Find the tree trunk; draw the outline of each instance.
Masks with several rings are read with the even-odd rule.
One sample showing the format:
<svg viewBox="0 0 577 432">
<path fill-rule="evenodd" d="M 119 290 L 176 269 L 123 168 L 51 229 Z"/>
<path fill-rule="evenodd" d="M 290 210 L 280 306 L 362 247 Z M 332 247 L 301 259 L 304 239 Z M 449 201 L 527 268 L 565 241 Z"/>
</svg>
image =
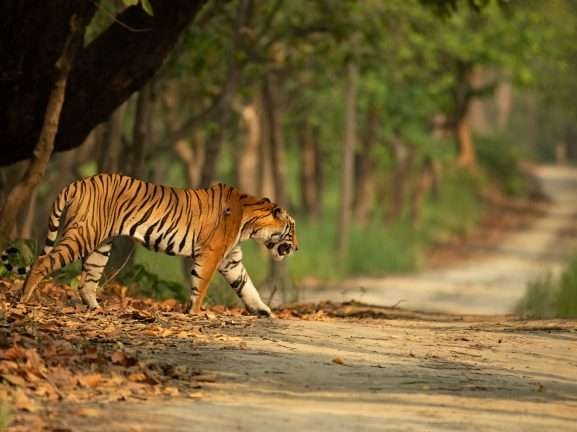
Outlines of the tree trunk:
<svg viewBox="0 0 577 432">
<path fill-rule="evenodd" d="M 142 88 L 137 97 L 134 117 L 133 136 L 130 152 L 130 165 L 125 167 L 126 172 L 132 176 L 138 178 L 142 178 L 144 173 L 144 165 L 146 152 L 150 141 L 153 105 L 152 94 L 152 87 L 153 83 L 149 82 Z"/>
<path fill-rule="evenodd" d="M 32 192 L 25 212 L 24 213 L 23 222 L 18 233 L 18 237 L 22 239 L 33 239 L 36 237 L 34 232 L 36 211 L 37 207 L 38 199 L 38 190 L 36 187 Z"/>
<path fill-rule="evenodd" d="M 271 165 L 272 153 L 270 138 L 270 125 L 267 120 L 268 118 L 265 111 L 266 111 L 263 90 L 261 85 L 259 103 L 257 111 L 259 118 L 261 137 L 259 148 L 258 163 L 259 169 L 257 174 L 258 191 L 258 195 L 262 197 L 274 197 L 274 179 Z"/>
<path fill-rule="evenodd" d="M 127 104 L 125 103 L 115 110 L 106 123 L 102 125 L 101 137 L 101 141 L 97 148 L 98 154 L 98 168 L 99 172 L 115 173 L 121 171 L 121 151 L 123 139 L 123 132 L 124 118 Z"/>
<path fill-rule="evenodd" d="M 491 133 L 492 128 L 489 121 L 487 112 L 488 106 L 487 98 L 473 97 L 470 102 L 468 118 L 472 132 L 483 135 L 487 135 Z M 486 87 L 489 80 L 491 80 L 491 71 L 484 69 L 474 68 L 469 75 L 469 86 L 471 87 L 472 91 Z"/>
<path fill-rule="evenodd" d="M 58 131 L 60 116 L 65 99 L 67 83 L 73 60 L 77 50 L 82 44 L 85 29 L 87 22 L 86 17 L 72 15 L 69 24 L 69 33 L 62 52 L 55 65 L 56 71 L 56 76 L 46 109 L 43 125 L 31 160 L 22 179 L 9 193 L 0 212 L 0 251 L 6 247 L 15 224 L 16 216 L 24 202 L 28 199 L 43 177 L 54 147 L 54 141 Z"/>
<path fill-rule="evenodd" d="M 259 145 L 262 139 L 261 126 L 259 120 L 258 113 L 254 102 L 242 107 L 241 111 L 241 115 L 245 126 L 246 136 L 245 144 L 239 155 L 238 162 L 238 168 L 237 183 L 242 191 L 251 194 L 258 194 L 257 178 L 256 174 L 258 170 Z"/>
<path fill-rule="evenodd" d="M 435 169 L 433 160 L 428 156 L 423 163 L 420 171 L 418 175 L 411 199 L 411 220 L 414 226 L 420 226 L 422 222 L 422 217 L 425 200 L 427 194 L 433 187 L 435 180 Z"/>
<path fill-rule="evenodd" d="M 122 161 L 122 173 L 133 177 L 142 179 L 144 174 L 144 165 L 146 152 L 150 141 L 152 113 L 153 109 L 152 90 L 153 82 L 150 82 L 143 86 L 138 95 L 135 102 L 134 119 L 132 134 L 132 141 L 130 145 L 129 151 L 126 152 Z M 113 240 L 113 247 L 108 266 L 113 269 L 128 268 L 132 266 L 134 259 L 135 242 L 131 239 L 127 237 L 118 237 Z"/>
<path fill-rule="evenodd" d="M 263 85 L 263 112 L 268 126 L 266 130 L 268 135 L 266 138 L 270 144 L 270 162 L 273 176 L 274 190 L 274 200 L 280 205 L 284 207 L 288 206 L 286 183 L 287 172 L 286 171 L 286 161 L 284 143 L 284 137 L 282 127 L 282 117 L 279 106 L 279 96 L 277 79 L 270 73 L 265 79 Z"/>
<path fill-rule="evenodd" d="M 513 97 L 513 88 L 511 82 L 507 80 L 500 82 L 497 88 L 495 99 L 497 110 L 497 127 L 500 132 L 505 131 L 509 124 L 510 114 L 512 109 Z"/>
<path fill-rule="evenodd" d="M 315 135 L 315 131 L 309 122 L 305 120 L 299 128 L 300 134 L 300 182 L 301 200 L 302 206 L 309 221 L 316 221 L 320 218 L 322 209 L 322 162 L 320 157 L 318 140 Z"/>
<path fill-rule="evenodd" d="M 356 177 L 355 187 L 354 214 L 355 222 L 365 225 L 374 203 L 376 183 L 375 172 L 375 159 L 374 150 L 376 146 L 379 121 L 378 112 L 375 106 L 371 105 L 367 114 L 367 122 L 363 136 L 361 140 L 361 148 L 356 157 L 355 171 Z"/>
<path fill-rule="evenodd" d="M 178 141 L 175 146 L 175 152 L 177 153 L 184 165 L 187 182 L 186 183 L 187 187 L 191 188 L 195 188 L 199 187 L 200 181 L 201 168 L 204 163 L 204 149 L 201 135 L 198 131 L 192 139 L 192 143 L 184 140 Z"/>
<path fill-rule="evenodd" d="M 150 0 L 155 16 L 150 16 L 138 5 L 128 7 L 118 15 L 112 24 L 78 52 L 68 82 L 69 92 L 62 110 L 59 130 L 54 143 L 55 151 L 63 151 L 79 146 L 94 127 L 107 119 L 111 113 L 149 80 L 163 63 L 182 33 L 208 0 Z M 0 143 L 13 143 L 4 147 L 0 157 L 0 164 L 5 165 L 31 157 L 42 123 L 42 110 L 46 105 L 50 91 L 52 66 L 62 48 L 66 36 L 65 23 L 71 15 L 76 14 L 91 18 L 99 1 L 58 0 L 42 2 L 30 0 L 3 0 L 0 4 L 0 16 L 6 18 L 6 31 L 0 32 L 0 63 L 2 67 L 0 74 Z"/>
<path fill-rule="evenodd" d="M 388 210 L 385 214 L 385 226 L 402 219 L 405 207 L 405 203 L 409 194 L 408 188 L 412 163 L 413 162 L 414 152 L 410 147 L 403 143 L 399 137 L 394 136 L 387 142 L 394 162 L 394 167 L 391 173 L 390 182 L 391 188 L 389 192 L 389 206 Z"/>
<path fill-rule="evenodd" d="M 349 239 L 352 211 L 352 196 L 354 185 L 354 151 L 356 143 L 356 132 L 357 122 L 356 113 L 358 90 L 358 66 L 350 60 L 347 64 L 347 75 L 345 101 L 345 120 L 344 139 L 341 151 L 341 183 L 339 217 L 337 240 L 337 252 L 341 261 L 348 257 Z"/>
<path fill-rule="evenodd" d="M 472 65 L 466 62 L 458 61 L 456 65 L 456 82 L 454 95 L 453 129 L 457 146 L 457 164 L 462 167 L 468 169 L 472 169 L 476 163 L 476 159 L 469 118 L 472 95 L 471 77 L 473 72 Z"/>
<path fill-rule="evenodd" d="M 284 137 L 282 125 L 282 114 L 280 109 L 279 92 L 277 77 L 269 73 L 264 79 L 262 87 L 263 115 L 264 120 L 267 126 L 263 130 L 264 132 L 263 137 L 269 143 L 270 157 L 269 161 L 271 169 L 274 191 L 273 200 L 281 206 L 286 208 L 288 205 L 286 186 L 286 163 L 284 143 Z M 283 302 L 296 299 L 294 298 L 295 292 L 293 284 L 290 278 L 286 262 L 275 262 L 271 257 L 267 282 L 270 290 L 274 292 L 279 288 Z"/>
<path fill-rule="evenodd" d="M 456 126 L 456 135 L 458 147 L 458 151 L 457 164 L 462 167 L 469 169 L 474 167 L 476 163 L 476 157 L 474 145 L 472 137 L 471 128 L 468 120 L 468 116 L 466 115 L 460 118 Z"/>
<path fill-rule="evenodd" d="M 204 162 L 202 166 L 200 182 L 199 187 L 206 188 L 210 186 L 216 177 L 216 171 L 218 158 L 223 139 L 223 129 L 224 125 L 222 124 L 216 126 L 216 130 L 209 131 L 206 135 L 204 151 Z"/>
</svg>

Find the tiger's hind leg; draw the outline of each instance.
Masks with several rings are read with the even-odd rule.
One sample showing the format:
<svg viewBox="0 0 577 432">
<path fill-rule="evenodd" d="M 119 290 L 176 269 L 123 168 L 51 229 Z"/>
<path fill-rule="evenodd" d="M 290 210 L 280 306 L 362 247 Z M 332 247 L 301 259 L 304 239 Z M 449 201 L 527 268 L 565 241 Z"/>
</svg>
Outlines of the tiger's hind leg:
<svg viewBox="0 0 577 432">
<path fill-rule="evenodd" d="M 242 249 L 237 244 L 222 261 L 218 270 L 245 305 L 246 309 L 251 313 L 261 316 L 271 316 L 272 312 L 268 306 L 263 302 L 244 266 L 242 262 Z"/>
<path fill-rule="evenodd" d="M 60 240 L 49 252 L 40 256 L 32 266 L 24 283 L 23 294 L 20 301 L 26 303 L 30 301 L 37 286 L 44 277 L 80 258 L 82 247 L 73 235 L 67 235 Z"/>
<path fill-rule="evenodd" d="M 79 291 L 80 296 L 84 304 L 92 309 L 96 309 L 100 307 L 96 298 L 97 287 L 109 258 L 112 245 L 111 241 L 106 243 L 102 244 L 87 257 L 83 262 L 83 269 L 81 277 L 81 281 Z"/>
</svg>

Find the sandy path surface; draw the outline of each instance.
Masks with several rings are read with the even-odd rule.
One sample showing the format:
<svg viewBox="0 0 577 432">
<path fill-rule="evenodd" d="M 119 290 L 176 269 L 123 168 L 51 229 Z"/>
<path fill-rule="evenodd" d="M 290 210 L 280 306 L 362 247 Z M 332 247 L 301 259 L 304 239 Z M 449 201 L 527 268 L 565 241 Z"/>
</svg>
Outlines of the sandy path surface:
<svg viewBox="0 0 577 432">
<path fill-rule="evenodd" d="M 409 275 L 392 276 L 384 278 L 356 278 L 333 284 L 328 288 L 309 289 L 303 290 L 303 301 L 331 300 L 342 301 L 354 299 L 365 303 L 386 306 L 398 304 L 409 309 L 432 310 L 454 313 L 487 314 L 502 314 L 511 312 L 517 302 L 523 295 L 528 282 L 549 273 L 554 274 L 560 270 L 577 245 L 577 170 L 567 167 L 545 166 L 537 169 L 536 173 L 543 185 L 545 192 L 553 201 L 545 216 L 528 229 L 511 234 L 499 245 L 490 250 L 485 250 L 485 258 L 456 263 L 452 266 Z"/>
<path fill-rule="evenodd" d="M 189 399 L 137 403 L 121 402 L 103 405 L 72 406 L 53 412 L 51 423 L 62 430 L 107 431 L 239 431 L 259 430 L 292 431 L 442 431 L 577 431 L 577 322 L 524 322 L 495 318 L 458 321 L 448 316 L 427 320 L 334 320 L 318 321 L 245 319 L 246 325 L 225 326 L 214 333 L 216 340 L 200 346 L 189 341 L 176 346 L 160 346 L 152 355 L 172 359 L 179 355 L 182 366 L 196 367 L 203 372 L 198 378 L 201 388 Z"/>
</svg>

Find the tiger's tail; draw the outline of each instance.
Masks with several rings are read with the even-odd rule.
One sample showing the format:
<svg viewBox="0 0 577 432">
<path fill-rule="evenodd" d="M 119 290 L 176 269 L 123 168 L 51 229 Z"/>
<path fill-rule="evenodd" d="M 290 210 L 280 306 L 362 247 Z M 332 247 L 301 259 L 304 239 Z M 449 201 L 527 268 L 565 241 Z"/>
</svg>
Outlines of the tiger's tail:
<svg viewBox="0 0 577 432">
<path fill-rule="evenodd" d="M 70 198 L 74 193 L 76 189 L 76 181 L 61 190 L 57 197 L 54 201 L 52 205 L 48 223 L 48 231 L 42 253 L 39 255 L 42 256 L 48 254 L 54 246 L 59 230 L 61 219 L 64 212 L 67 209 L 70 202 Z"/>
</svg>

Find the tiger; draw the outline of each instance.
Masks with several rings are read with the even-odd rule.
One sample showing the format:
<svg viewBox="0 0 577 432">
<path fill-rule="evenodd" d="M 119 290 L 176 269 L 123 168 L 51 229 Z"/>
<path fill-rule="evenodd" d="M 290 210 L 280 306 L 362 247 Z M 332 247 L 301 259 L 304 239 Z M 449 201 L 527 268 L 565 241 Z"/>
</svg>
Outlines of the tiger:
<svg viewBox="0 0 577 432">
<path fill-rule="evenodd" d="M 260 198 L 241 192 L 237 188 L 220 183 L 205 189 L 183 189 L 147 182 L 120 174 L 99 174 L 72 183 L 62 189 L 53 203 L 48 223 L 48 232 L 43 250 L 28 272 L 20 300 L 25 303 L 30 301 L 38 284 L 47 275 L 79 259 L 82 263 L 79 291 L 82 302 L 91 309 L 101 308 L 96 297 L 97 288 L 112 249 L 112 239 L 118 236 L 128 236 L 154 251 L 191 258 L 193 262 L 190 273 L 190 296 L 185 308 L 188 313 L 199 314 L 210 282 L 217 269 L 241 300 L 249 313 L 268 317 L 272 315 L 271 309 L 262 300 L 242 262 L 243 256 L 240 243 L 251 238 L 265 245 L 274 260 L 280 261 L 298 250 L 299 244 L 296 234 L 294 220 L 287 211 L 267 198 Z"/>
</svg>

